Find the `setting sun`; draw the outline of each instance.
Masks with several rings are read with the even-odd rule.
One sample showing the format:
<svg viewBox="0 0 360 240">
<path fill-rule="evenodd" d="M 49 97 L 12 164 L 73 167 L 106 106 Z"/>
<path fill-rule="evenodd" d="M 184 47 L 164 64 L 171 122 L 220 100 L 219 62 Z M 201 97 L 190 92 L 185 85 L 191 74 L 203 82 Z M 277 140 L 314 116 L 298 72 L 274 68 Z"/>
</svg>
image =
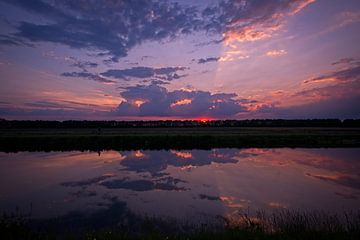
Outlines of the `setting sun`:
<svg viewBox="0 0 360 240">
<path fill-rule="evenodd" d="M 196 120 L 202 123 L 206 123 L 212 120 L 208 119 L 210 118 L 200 118 Z"/>
</svg>

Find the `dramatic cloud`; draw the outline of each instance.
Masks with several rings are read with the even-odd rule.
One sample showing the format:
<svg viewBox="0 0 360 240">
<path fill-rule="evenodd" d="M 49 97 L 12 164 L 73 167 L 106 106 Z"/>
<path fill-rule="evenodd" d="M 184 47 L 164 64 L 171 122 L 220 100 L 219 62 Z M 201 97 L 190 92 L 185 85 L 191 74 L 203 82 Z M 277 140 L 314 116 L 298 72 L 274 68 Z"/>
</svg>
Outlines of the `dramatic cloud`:
<svg viewBox="0 0 360 240">
<path fill-rule="evenodd" d="M 198 64 L 202 64 L 210 62 L 215 62 L 219 61 L 220 57 L 209 57 L 207 58 L 202 58 L 198 60 Z"/>
<path fill-rule="evenodd" d="M 223 34 L 223 38 L 226 42 L 237 41 L 241 42 L 250 41 L 255 41 L 267 38 L 281 28 L 286 17 L 296 14 L 309 4 L 315 1 L 314 0 L 292 1 L 282 1 L 271 0 L 267 1 L 222 1 L 216 6 L 211 6 L 205 9 L 202 13 L 205 24 L 204 28 L 209 32 L 221 33 Z"/>
<path fill-rule="evenodd" d="M 344 69 L 342 69 L 326 74 L 322 75 L 309 79 L 305 80 L 304 83 L 328 82 L 356 82 L 354 81 L 360 82 L 360 61 L 355 61 L 354 59 L 350 58 L 345 58 L 333 63 L 332 65 L 343 64 L 349 65 Z"/>
<path fill-rule="evenodd" d="M 84 71 L 85 72 L 67 72 L 60 74 L 65 77 L 83 78 L 84 78 L 95 81 L 107 84 L 111 84 L 116 82 L 102 77 L 100 76 L 99 75 Z"/>
<path fill-rule="evenodd" d="M 169 91 L 165 88 L 157 85 L 144 86 L 128 87 L 121 95 L 125 100 L 118 107 L 114 113 L 123 116 L 161 116 L 196 117 L 202 116 L 213 117 L 228 117 L 236 115 L 238 113 L 246 111 L 246 108 L 243 106 L 241 100 L 235 100 L 236 94 L 229 94 L 221 93 L 213 94 L 209 92 L 201 91 L 187 91 L 183 90 Z"/>
<path fill-rule="evenodd" d="M 295 92 L 287 94 L 281 91 L 280 92 L 278 101 L 272 104 L 268 104 L 260 108 L 256 108 L 259 104 L 255 102 L 255 108 L 249 107 L 251 114 L 267 114 L 273 118 L 360 118 L 360 107 L 358 103 L 360 100 L 360 62 L 352 58 L 344 58 L 331 64 L 336 67 L 340 66 L 343 67 L 333 72 L 317 75 L 319 76 L 304 80 L 302 85 L 304 88 Z M 292 104 L 287 104 L 290 99 Z M 284 96 L 287 96 L 284 102 Z"/>
<path fill-rule="evenodd" d="M 176 72 L 181 71 L 183 71 L 187 68 L 183 67 L 167 67 L 161 68 L 141 67 L 132 67 L 134 68 L 125 69 L 119 70 L 121 69 L 114 69 L 108 70 L 100 74 L 107 77 L 109 77 L 128 80 L 128 78 L 156 78 L 154 79 L 169 81 L 181 78 L 181 77 L 185 77 L 187 75 L 180 75 Z"/>
<path fill-rule="evenodd" d="M 145 0 L 133 1 L 108 1 L 104 2 L 84 1 L 69 1 L 71 0 L 47 2 L 36 0 L 30 2 L 25 0 L 10 0 L 6 3 L 15 5 L 35 14 L 40 15 L 47 20 L 43 22 L 32 22 L 26 21 L 20 22 L 17 31 L 13 36 L 33 42 L 47 42 L 60 43 L 78 49 L 101 50 L 100 56 L 110 56 L 112 61 L 116 61 L 121 57 L 126 56 L 129 49 L 147 40 L 152 40 L 156 41 L 164 39 L 170 39 L 175 37 L 180 34 L 185 34 L 197 29 L 196 10 L 192 8 L 188 8 L 181 6 L 177 3 L 150 1 Z"/>
<path fill-rule="evenodd" d="M 34 118 L 38 113 L 45 117 L 59 115 L 59 119 L 76 113 L 76 118 L 82 114 L 69 111 L 78 111 L 80 107 L 63 101 L 69 99 L 85 103 L 96 102 L 96 106 L 82 107 L 86 113 L 83 118 L 89 117 L 91 109 L 95 119 L 98 111 L 107 111 L 107 118 L 121 119 L 190 118 L 247 118 L 251 117 L 282 118 L 334 117 L 342 118 L 359 116 L 360 76 L 360 60 L 355 54 L 358 49 L 357 44 L 348 44 L 357 40 L 356 30 L 359 24 L 358 4 L 353 0 L 346 4 L 335 3 L 327 4 L 320 1 L 303 11 L 314 0 L 235 0 L 203 1 L 143 0 L 133 1 L 51 0 L 1 0 L 0 5 L 3 10 L 0 19 L 0 45 L 0 56 L 2 101 L 10 103 L 3 106 L 3 114 L 7 117 L 12 114 L 15 118 L 21 114 Z M 50 95 L 46 92 L 73 92 L 65 96 Z M 332 63 L 333 70 L 323 71 L 324 63 Z M 106 95 L 113 96 L 110 107 Z M 342 56 L 340 60 L 334 61 L 333 56 Z M 60 74 L 61 78 L 53 78 L 54 74 Z M 116 89 L 121 89 L 120 97 Z M 322 20 L 314 22 L 315 17 Z M 75 98 L 82 95 L 81 100 Z M 327 11 L 322 11 L 326 5 Z"/>
<path fill-rule="evenodd" d="M 30 2 L 26 0 L 4 0 L 9 4 L 22 8 L 29 12 L 43 17 L 44 21 L 31 21 L 27 19 L 19 22 L 15 33 L 2 40 L 2 44 L 18 44 L 24 40 L 32 42 L 48 42 L 64 44 L 73 48 L 100 51 L 99 56 L 109 56 L 111 61 L 116 61 L 120 58 L 126 56 L 130 49 L 146 41 L 161 41 L 167 39 L 173 39 L 181 35 L 201 31 L 215 35 L 223 40 L 252 41 L 259 40 L 270 36 L 283 25 L 285 17 L 294 15 L 314 0 L 302 0 L 294 1 L 290 0 L 252 1 L 220 1 L 216 6 L 200 7 L 192 7 L 168 1 L 150 1 L 146 0 L 132 1 L 108 1 L 104 2 L 90 1 L 72 1 L 68 0 L 47 2 L 39 0 L 34 0 Z"/>
</svg>

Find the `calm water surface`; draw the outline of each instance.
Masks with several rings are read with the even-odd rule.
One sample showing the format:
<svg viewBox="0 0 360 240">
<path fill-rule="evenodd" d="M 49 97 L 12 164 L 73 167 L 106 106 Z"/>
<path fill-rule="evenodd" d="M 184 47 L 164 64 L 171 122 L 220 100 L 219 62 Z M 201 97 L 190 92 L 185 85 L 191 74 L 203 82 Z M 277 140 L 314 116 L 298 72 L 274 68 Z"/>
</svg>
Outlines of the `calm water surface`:
<svg viewBox="0 0 360 240">
<path fill-rule="evenodd" d="M 220 215 L 225 216 L 247 209 L 263 209 L 270 211 L 274 209 L 319 210 L 334 212 L 360 209 L 360 149 L 224 149 L 179 151 L 175 150 L 118 151 L 92 152 L 38 152 L 0 153 L 0 212 L 13 212 L 30 213 L 33 218 L 49 218 L 62 216 L 75 212 L 84 214 L 103 211 L 110 208 L 113 204 L 121 202 L 127 210 L 140 215 L 167 216 L 184 219 L 195 219 L 212 217 Z"/>
</svg>

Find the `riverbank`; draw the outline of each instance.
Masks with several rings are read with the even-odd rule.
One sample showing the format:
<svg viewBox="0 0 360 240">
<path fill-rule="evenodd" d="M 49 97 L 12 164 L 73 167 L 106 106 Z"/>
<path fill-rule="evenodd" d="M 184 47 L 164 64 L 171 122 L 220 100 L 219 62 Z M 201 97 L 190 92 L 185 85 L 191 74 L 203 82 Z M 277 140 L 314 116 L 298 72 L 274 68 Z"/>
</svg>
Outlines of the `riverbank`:
<svg viewBox="0 0 360 240">
<path fill-rule="evenodd" d="M 219 217 L 216 223 L 211 222 L 207 224 L 195 225 L 173 219 L 148 217 L 142 217 L 135 215 L 128 216 L 112 214 L 115 218 L 103 219 L 107 226 L 98 225 L 95 220 L 104 215 L 98 213 L 83 216 L 78 214 L 47 220 L 33 220 L 18 216 L 1 216 L 0 221 L 0 235 L 5 239 L 99 239 L 133 239 L 172 239 L 177 240 L 206 239 L 285 239 L 318 239 L 341 239 L 354 240 L 360 238 L 360 217 L 359 212 L 345 212 L 341 214 L 332 214 L 319 211 L 307 212 L 288 210 L 280 210 L 270 214 L 260 210 L 254 216 L 246 213 L 239 213 L 230 217 Z M 111 208 L 105 211 L 115 210 Z"/>
<path fill-rule="evenodd" d="M 234 127 L 212 127 L 190 128 L 111 128 L 107 129 L 93 128 L 47 129 L 32 128 L 22 129 L 0 129 L 0 151 L 10 152 L 23 151 L 41 151 L 86 150 L 97 151 L 114 149 L 115 150 L 150 149 L 195 149 L 230 148 L 257 147 L 261 148 L 282 147 L 304 147 L 308 148 L 319 147 L 360 147 L 360 128 L 328 128 L 270 127 L 250 127 L 246 128 Z"/>
</svg>

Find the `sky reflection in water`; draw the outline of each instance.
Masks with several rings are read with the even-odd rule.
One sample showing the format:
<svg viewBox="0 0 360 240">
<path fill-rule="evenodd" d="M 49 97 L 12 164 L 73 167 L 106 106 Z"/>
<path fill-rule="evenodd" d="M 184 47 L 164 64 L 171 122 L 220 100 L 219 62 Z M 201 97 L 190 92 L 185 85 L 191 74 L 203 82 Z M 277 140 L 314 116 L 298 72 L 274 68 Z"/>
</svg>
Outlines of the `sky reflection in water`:
<svg viewBox="0 0 360 240">
<path fill-rule="evenodd" d="M 115 202 L 124 202 L 130 211 L 139 214 L 170 216 L 185 219 L 205 218 L 220 215 L 226 215 L 249 209 L 300 209 L 309 210 L 318 209 L 329 211 L 355 210 L 360 208 L 360 163 L 358 158 L 360 149 L 234 149 L 150 151 L 111 151 L 101 152 L 100 156 L 95 152 L 42 152 L 0 153 L 0 211 L 13 212 L 18 208 L 20 212 L 31 212 L 32 216 L 44 218 L 64 215 L 74 211 L 91 212 L 107 209 Z"/>
</svg>

